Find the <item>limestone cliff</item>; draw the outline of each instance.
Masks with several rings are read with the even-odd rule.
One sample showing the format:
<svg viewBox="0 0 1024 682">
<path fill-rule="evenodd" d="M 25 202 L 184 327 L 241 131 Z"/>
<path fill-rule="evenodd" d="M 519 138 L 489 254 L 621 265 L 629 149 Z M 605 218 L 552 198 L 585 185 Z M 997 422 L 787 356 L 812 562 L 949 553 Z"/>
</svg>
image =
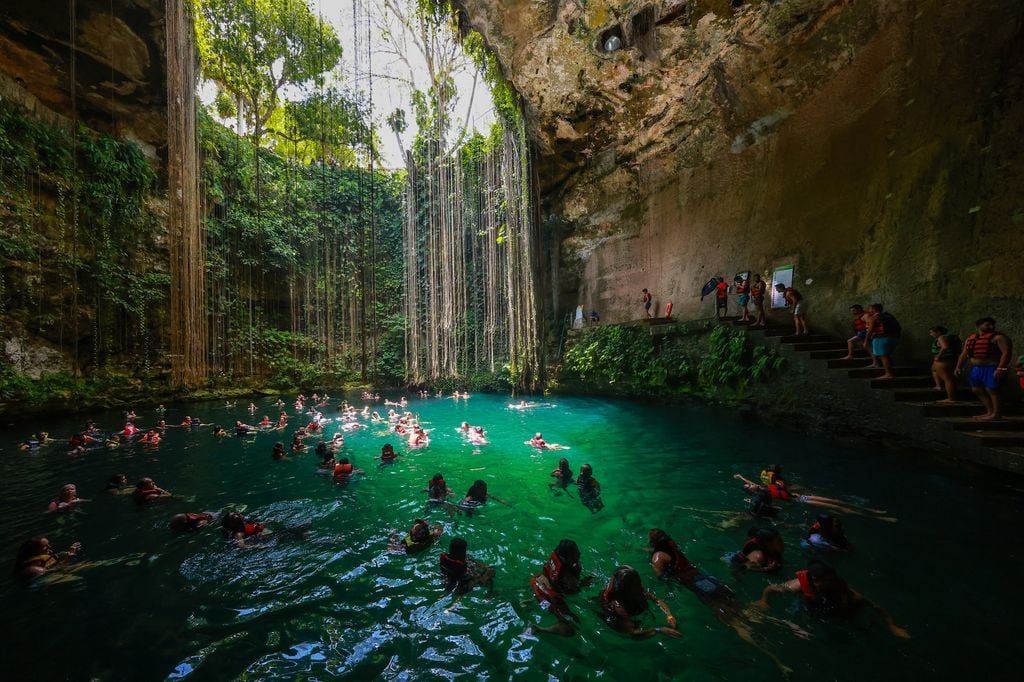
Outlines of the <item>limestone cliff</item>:
<svg viewBox="0 0 1024 682">
<path fill-rule="evenodd" d="M 639 288 L 650 287 L 660 309 L 670 300 L 681 317 L 705 315 L 697 291 L 710 276 L 795 265 L 795 282 L 810 302 L 811 326 L 845 333 L 848 303 L 881 301 L 905 323 L 904 353 L 926 353 L 926 329 L 936 323 L 969 332 L 974 318 L 991 313 L 1024 344 L 1024 320 L 1018 298 L 1024 275 L 1022 130 L 1024 126 L 1024 3 L 1002 0 L 980 5 L 950 0 L 786 0 L 732 4 L 726 0 L 541 0 L 459 0 L 465 24 L 481 31 L 524 100 L 537 151 L 543 220 L 558 252 L 552 259 L 552 307 L 558 317 L 579 304 L 600 310 L 604 321 L 619 321 L 640 316 Z"/>
</svg>

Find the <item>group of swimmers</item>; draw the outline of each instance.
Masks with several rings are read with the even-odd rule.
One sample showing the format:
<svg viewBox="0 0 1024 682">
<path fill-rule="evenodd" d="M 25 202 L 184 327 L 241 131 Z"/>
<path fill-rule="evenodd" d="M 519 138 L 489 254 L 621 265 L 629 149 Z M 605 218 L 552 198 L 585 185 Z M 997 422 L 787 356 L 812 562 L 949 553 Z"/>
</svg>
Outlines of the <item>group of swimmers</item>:
<svg viewBox="0 0 1024 682">
<path fill-rule="evenodd" d="M 783 667 L 758 639 L 749 624 L 766 617 L 760 614 L 777 592 L 798 593 L 808 610 L 819 615 L 847 615 L 868 608 L 879 612 L 895 636 L 908 637 L 885 611 L 850 588 L 830 565 L 816 558 L 789 580 L 766 587 L 760 599 L 747 609 L 740 606 L 733 591 L 719 580 L 693 566 L 666 531 L 655 527 L 648 534 L 648 557 L 655 577 L 676 581 L 713 609 L 719 619 Z M 736 473 L 750 499 L 750 509 L 738 519 L 770 520 L 780 512 L 773 502 L 793 501 L 825 508 L 806 531 L 806 544 L 818 551 L 848 552 L 852 547 L 835 512 L 852 513 L 894 522 L 885 512 L 826 497 L 793 491 L 783 478 L 780 466 L 769 466 L 755 482 Z M 637 638 L 681 635 L 678 624 L 666 602 L 645 588 L 639 572 L 630 565 L 619 565 L 597 598 L 603 619 L 613 628 Z M 538 601 L 557 621 L 549 627 L 535 626 L 536 631 L 572 636 L 581 621 L 567 599 L 591 585 L 595 577 L 583 575 L 580 549 L 573 539 L 563 539 L 528 583 Z M 173 515 L 168 525 L 176 532 L 196 531 L 219 522 L 222 532 L 242 549 L 257 546 L 272 535 L 265 524 L 234 511 L 224 513 L 188 512 Z M 447 589 L 461 595 L 478 586 L 492 587 L 495 569 L 469 556 L 467 540 L 456 536 L 439 556 L 440 574 Z M 735 568 L 772 573 L 783 566 L 784 542 L 775 526 L 751 527 L 743 546 L 728 559 Z M 25 579 L 70 566 L 81 550 L 81 543 L 74 543 L 64 552 L 56 552 L 45 537 L 37 537 L 23 543 L 15 562 L 15 573 Z M 458 502 L 448 500 L 455 497 L 440 471 L 427 482 L 428 505 L 471 516 L 490 500 L 512 506 L 489 492 L 486 481 L 476 479 Z M 581 466 L 576 477 L 565 456 L 551 473 L 550 489 L 565 495 L 574 483 L 581 503 L 593 514 L 602 510 L 601 487 L 588 463 Z M 344 445 L 344 436 L 338 432 L 330 441 L 321 440 L 315 450 L 320 459 L 317 469 L 341 484 L 364 472 L 344 457 L 334 458 Z M 443 534 L 443 527 L 417 517 L 405 535 L 392 534 L 389 551 L 416 555 L 432 546 Z M 111 476 L 108 492 L 130 494 L 137 505 L 144 506 L 173 495 L 146 477 L 131 488 L 125 475 Z M 52 514 L 71 511 L 84 502 L 74 484 L 66 484 L 47 507 Z M 396 434 L 424 432 L 414 416 L 390 411 L 387 421 Z M 653 603 L 664 613 L 665 625 L 649 626 L 642 618 Z M 484 428 L 464 422 L 457 430 L 470 440 L 484 438 Z M 301 429 L 305 436 L 322 433 L 321 416 L 311 409 L 312 422 Z M 397 455 L 392 444 L 384 444 L 379 455 L 382 465 L 396 461 Z M 339 409 L 351 423 L 368 414 L 368 406 L 360 413 L 346 404 Z M 565 447 L 546 443 L 539 432 L 526 444 L 542 450 Z M 277 537 L 305 536 L 306 525 L 278 531 Z M 288 458 L 283 442 L 274 446 L 273 459 Z M 236 434 L 251 434 L 254 428 L 237 421 Z M 372 421 L 386 422 L 374 411 Z M 194 426 L 193 418 L 186 418 L 185 425 Z M 85 432 L 96 429 L 91 422 Z"/>
</svg>

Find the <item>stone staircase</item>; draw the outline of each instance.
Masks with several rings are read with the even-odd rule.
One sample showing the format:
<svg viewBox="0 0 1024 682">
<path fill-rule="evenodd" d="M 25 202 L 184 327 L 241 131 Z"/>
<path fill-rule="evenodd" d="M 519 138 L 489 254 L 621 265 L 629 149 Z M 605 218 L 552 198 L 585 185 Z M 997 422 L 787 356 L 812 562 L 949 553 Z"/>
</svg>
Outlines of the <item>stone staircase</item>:
<svg viewBox="0 0 1024 682">
<path fill-rule="evenodd" d="M 842 376 L 851 384 L 869 387 L 878 400 L 890 402 L 894 411 L 900 411 L 903 421 L 918 422 L 919 428 L 948 442 L 951 450 L 962 455 L 978 454 L 967 458 L 989 466 L 1024 474 L 1024 416 L 1020 416 L 1020 405 L 1006 403 L 1006 416 L 999 422 L 978 421 L 971 417 L 984 413 L 982 405 L 967 387 L 958 388 L 954 403 L 940 403 L 946 393 L 933 390 L 933 381 L 928 368 L 909 365 L 894 365 L 892 369 L 895 379 L 879 380 L 883 370 L 870 367 L 870 358 L 859 348 L 852 359 L 843 359 L 847 354 L 847 342 L 827 335 L 817 334 L 793 336 L 791 327 L 769 327 L 765 329 L 747 329 L 748 334 L 754 341 L 773 345 L 785 356 L 823 374 Z M 726 318 L 732 324 L 742 326 L 748 324 Z"/>
</svg>

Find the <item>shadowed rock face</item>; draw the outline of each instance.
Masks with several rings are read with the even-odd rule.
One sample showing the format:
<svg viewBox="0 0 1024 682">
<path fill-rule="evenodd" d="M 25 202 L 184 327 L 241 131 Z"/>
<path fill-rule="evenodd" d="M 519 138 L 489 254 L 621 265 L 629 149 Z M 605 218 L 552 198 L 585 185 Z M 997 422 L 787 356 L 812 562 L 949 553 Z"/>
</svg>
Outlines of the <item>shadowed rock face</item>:
<svg viewBox="0 0 1024 682">
<path fill-rule="evenodd" d="M 76 108 L 78 120 L 93 129 L 137 139 L 152 148 L 162 147 L 166 137 L 166 90 L 164 48 L 164 4 L 162 0 L 76 0 L 73 31 L 70 3 L 66 0 L 16 0 L 0 4 L 0 70 L 50 109 L 70 118 Z"/>
<path fill-rule="evenodd" d="M 649 2 L 613 0 L 459 0 L 467 24 L 482 32 L 525 102 L 529 126 L 536 143 L 543 216 L 557 254 L 551 265 L 554 311 L 560 315 L 580 303 L 612 322 L 641 316 L 639 288 L 650 287 L 660 308 L 671 300 L 681 318 L 711 313 L 699 301 L 699 286 L 711 276 L 795 266 L 795 282 L 809 301 L 811 326 L 845 333 L 848 304 L 883 301 L 905 324 L 904 348 L 926 353 L 926 330 L 936 323 L 969 332 L 976 317 L 990 313 L 1024 345 L 1024 320 L 1018 300 L 1023 279 L 1024 165 L 1020 132 L 1024 127 L 1024 6 L 1016 0 L 998 0 L 984 5 L 938 0 L 786 0 L 746 3 L 734 12 L 729 1 L 667 0 Z M 613 36 L 622 47 L 604 51 Z"/>
</svg>

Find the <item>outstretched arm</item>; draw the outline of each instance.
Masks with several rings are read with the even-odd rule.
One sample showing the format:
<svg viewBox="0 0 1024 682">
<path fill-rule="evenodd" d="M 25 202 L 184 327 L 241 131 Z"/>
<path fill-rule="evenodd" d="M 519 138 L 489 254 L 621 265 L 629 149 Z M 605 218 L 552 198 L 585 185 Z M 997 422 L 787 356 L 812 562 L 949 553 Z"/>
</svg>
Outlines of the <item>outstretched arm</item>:
<svg viewBox="0 0 1024 682">
<path fill-rule="evenodd" d="M 733 477 L 734 479 L 742 481 L 745 485 L 751 485 L 753 486 L 758 484 L 744 477 L 741 474 L 737 473 Z"/>
<path fill-rule="evenodd" d="M 800 585 L 798 579 L 794 579 L 783 583 L 779 583 L 769 584 L 764 590 L 760 599 L 754 602 L 754 605 L 766 609 L 770 607 L 769 596 L 775 593 L 790 592 L 800 592 Z"/>
<path fill-rule="evenodd" d="M 855 591 L 850 590 L 855 600 L 860 601 L 874 610 L 882 617 L 890 631 L 895 636 L 904 639 L 912 638 L 907 630 L 895 624 L 890 614 L 883 608 Z"/>
</svg>

